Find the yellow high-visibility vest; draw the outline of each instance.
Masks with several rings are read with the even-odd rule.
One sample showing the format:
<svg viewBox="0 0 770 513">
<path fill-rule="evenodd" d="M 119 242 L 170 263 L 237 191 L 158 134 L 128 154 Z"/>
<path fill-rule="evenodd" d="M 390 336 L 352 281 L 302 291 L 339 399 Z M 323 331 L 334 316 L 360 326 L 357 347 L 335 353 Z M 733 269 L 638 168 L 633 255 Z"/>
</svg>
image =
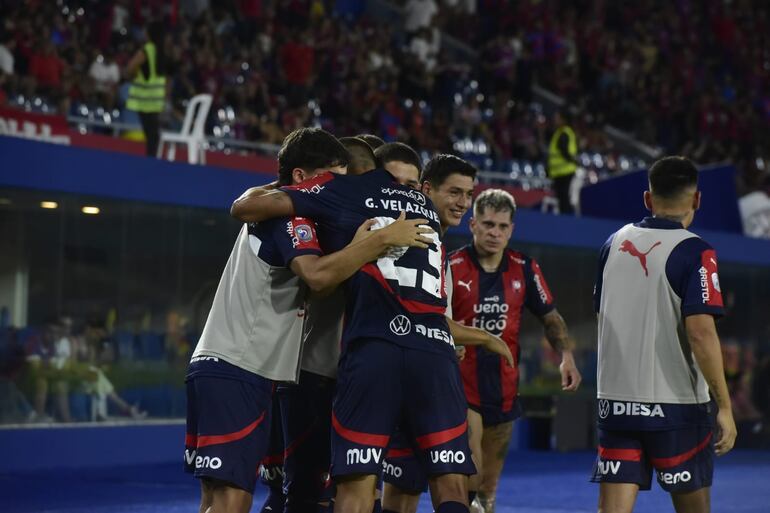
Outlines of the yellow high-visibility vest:
<svg viewBox="0 0 770 513">
<path fill-rule="evenodd" d="M 165 103 L 165 97 L 166 77 L 157 75 L 157 61 L 155 44 L 151 42 L 147 42 L 143 48 L 147 57 L 149 72 L 149 76 L 145 77 L 141 67 L 139 70 L 129 89 L 129 95 L 125 106 L 130 110 L 148 113 L 158 113 L 163 111 Z"/>
<path fill-rule="evenodd" d="M 566 134 L 568 138 L 568 154 L 574 158 L 577 154 L 577 142 L 575 132 L 568 126 L 563 126 L 556 130 L 552 137 L 549 145 L 548 162 L 548 177 L 555 178 L 574 174 L 577 168 L 577 164 L 564 158 L 558 148 L 558 142 L 562 135 Z"/>
</svg>

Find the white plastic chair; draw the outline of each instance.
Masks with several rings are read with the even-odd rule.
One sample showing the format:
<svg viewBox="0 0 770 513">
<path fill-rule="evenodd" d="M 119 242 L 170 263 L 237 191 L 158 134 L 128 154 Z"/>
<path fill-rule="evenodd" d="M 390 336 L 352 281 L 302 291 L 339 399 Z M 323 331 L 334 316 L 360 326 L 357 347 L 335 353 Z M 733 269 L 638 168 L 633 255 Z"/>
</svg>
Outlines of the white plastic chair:
<svg viewBox="0 0 770 513">
<path fill-rule="evenodd" d="M 188 163 L 193 164 L 205 164 L 205 124 L 212 101 L 212 96 L 208 94 L 201 94 L 193 97 L 188 103 L 181 131 L 177 133 L 165 131 L 161 132 L 157 153 L 157 158 L 163 158 L 164 144 L 168 142 L 169 146 L 166 158 L 173 161 L 175 158 L 176 144 L 187 144 L 188 154 Z"/>
</svg>

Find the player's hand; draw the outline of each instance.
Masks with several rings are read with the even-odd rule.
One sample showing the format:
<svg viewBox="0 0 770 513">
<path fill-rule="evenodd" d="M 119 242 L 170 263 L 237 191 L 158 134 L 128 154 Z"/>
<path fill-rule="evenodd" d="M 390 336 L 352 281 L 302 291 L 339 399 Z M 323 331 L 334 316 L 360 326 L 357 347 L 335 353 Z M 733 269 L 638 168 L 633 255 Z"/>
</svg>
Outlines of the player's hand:
<svg viewBox="0 0 770 513">
<path fill-rule="evenodd" d="M 376 219 L 368 219 L 361 224 L 357 229 L 351 242 L 351 244 L 361 242 L 374 235 L 374 232 L 370 230 L 372 226 L 376 223 Z"/>
<path fill-rule="evenodd" d="M 465 346 L 456 346 L 455 348 L 455 352 L 458 359 L 460 361 L 464 360 L 466 354 L 466 350 Z"/>
<path fill-rule="evenodd" d="M 406 214 L 402 211 L 399 216 L 394 222 L 379 230 L 385 244 L 392 247 L 416 247 L 426 249 L 433 241 L 423 235 L 433 233 L 433 229 L 428 226 L 428 220 L 424 219 L 406 219 Z"/>
<path fill-rule="evenodd" d="M 728 452 L 733 448 L 737 435 L 737 429 L 733 417 L 731 409 L 727 408 L 725 409 L 720 409 L 716 418 L 719 437 L 718 441 L 715 444 L 715 451 L 718 456 L 722 456 Z"/>
<path fill-rule="evenodd" d="M 562 361 L 559 367 L 561 379 L 562 390 L 573 392 L 577 390 L 582 380 L 582 377 L 576 366 L 573 355 L 571 351 L 563 351 L 562 357 Z"/>
<path fill-rule="evenodd" d="M 505 359 L 509 367 L 515 367 L 514 359 L 509 347 L 502 339 L 489 333 L 485 343 L 482 347 L 501 356 Z"/>
</svg>

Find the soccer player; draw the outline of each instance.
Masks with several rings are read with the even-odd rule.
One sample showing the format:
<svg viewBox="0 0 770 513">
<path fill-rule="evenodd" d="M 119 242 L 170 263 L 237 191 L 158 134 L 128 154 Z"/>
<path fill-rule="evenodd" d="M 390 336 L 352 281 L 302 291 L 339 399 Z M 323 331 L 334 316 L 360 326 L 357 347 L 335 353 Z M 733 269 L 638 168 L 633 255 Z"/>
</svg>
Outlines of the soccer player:
<svg viewBox="0 0 770 513">
<path fill-rule="evenodd" d="M 358 134 L 356 137 L 361 139 L 368 143 L 372 149 L 376 151 L 380 147 L 386 144 L 384 140 L 377 136 L 372 134 Z"/>
<path fill-rule="evenodd" d="M 560 367 L 562 390 L 576 391 L 581 381 L 569 343 L 566 324 L 554 305 L 553 298 L 539 265 L 535 260 L 508 247 L 514 228 L 515 200 L 508 192 L 498 189 L 486 189 L 476 199 L 470 226 L 473 237 L 472 244 L 450 254 L 450 263 L 454 281 L 453 312 L 455 320 L 467 325 L 481 328 L 503 338 L 517 361 L 515 367 L 506 366 L 499 356 L 482 348 L 469 347 L 460 366 L 469 407 L 468 415 L 471 445 L 479 474 L 470 480 L 471 491 L 478 490 L 479 503 L 486 513 L 494 513 L 496 491 L 512 433 L 513 422 L 521 412 L 517 402 L 518 386 L 519 330 L 524 307 L 536 316 L 544 326 L 545 336 L 552 347 L 562 354 Z"/>
<path fill-rule="evenodd" d="M 421 177 L 423 192 L 433 201 L 441 223 L 442 234 L 450 227 L 459 225 L 464 215 L 471 206 L 476 172 L 475 167 L 462 159 L 451 155 L 438 155 L 429 161 Z M 404 443 L 403 436 L 399 433 L 395 438 L 395 443 L 388 452 L 384 472 L 383 510 L 388 512 L 409 513 L 416 511 L 421 493 L 426 490 L 428 482 L 427 475 L 415 457 L 412 448 Z M 501 354 L 499 348 L 490 345 L 489 340 L 495 340 L 507 348 L 503 341 L 477 328 L 470 329 L 451 320 L 452 313 L 453 283 L 451 268 L 446 271 L 449 303 L 447 313 L 455 342 L 470 347 L 477 346 L 492 347 L 489 354 Z M 510 351 L 506 350 L 506 356 L 512 358 Z"/>
<path fill-rule="evenodd" d="M 423 216 L 433 230 L 432 243 L 428 249 L 410 248 L 400 254 L 390 254 L 366 265 L 347 282 L 346 320 L 333 414 L 332 474 L 337 484 L 335 509 L 346 512 L 370 513 L 374 502 L 376 481 L 391 434 L 400 420 L 409 428 L 409 441 L 420 450 L 420 456 L 428 470 L 434 506 L 439 513 L 467 512 L 467 475 L 475 472 L 467 442 L 465 403 L 451 336 L 445 315 L 446 303 L 442 265 L 444 250 L 438 235 L 440 223 L 432 204 L 422 193 L 396 183 L 387 171 L 378 169 L 360 176 L 324 175 L 297 187 L 285 187 L 280 191 L 247 193 L 233 203 L 232 214 L 243 221 L 257 221 L 279 216 L 303 214 L 317 221 L 323 242 L 331 248 L 337 248 L 349 241 L 361 221 L 377 214 L 380 225 L 386 225 L 402 211 L 410 218 Z"/>
<path fill-rule="evenodd" d="M 265 454 L 268 441 L 273 380 L 296 380 L 299 361 L 304 297 L 305 291 L 300 279 L 315 291 L 325 290 L 343 281 L 364 264 L 392 246 L 413 245 L 427 247 L 418 221 L 405 221 L 402 217 L 394 228 L 372 233 L 367 232 L 370 223 L 364 223 L 356 238 L 337 253 L 321 256 L 313 224 L 303 218 L 282 218 L 263 223 L 243 225 L 222 276 L 203 332 L 192 357 L 187 376 L 187 435 L 185 441 L 185 470 L 201 479 L 201 510 L 246 512 L 250 510 L 259 462 Z M 333 136 L 319 129 L 300 129 L 287 136 L 279 153 L 279 183 L 295 184 L 330 171 L 344 172 L 348 154 Z"/>
<path fill-rule="evenodd" d="M 347 170 L 348 174 L 359 175 L 372 170 L 377 167 L 377 160 L 374 152 L 367 142 L 358 137 L 344 137 L 339 139 L 340 143 L 347 149 L 350 156 Z"/>
<path fill-rule="evenodd" d="M 736 433 L 714 319 L 724 313 L 715 251 L 702 239 L 687 229 L 701 203 L 696 166 L 684 157 L 666 157 L 654 163 L 648 173 L 649 190 L 644 192 L 644 203 L 653 215 L 635 224 L 628 224 L 612 235 L 601 249 L 594 299 L 598 318 L 598 421 L 599 449 L 592 480 L 600 483 L 599 512 L 631 513 L 639 490 L 650 490 L 653 468 L 660 486 L 670 494 L 677 513 L 709 513 L 714 454 L 725 455 L 735 443 Z M 710 390 L 718 410 L 708 396 Z"/>
<path fill-rule="evenodd" d="M 345 299 L 344 291 L 341 286 L 327 296 L 310 296 L 306 310 L 300 376 L 297 384 L 281 384 L 277 389 L 281 419 L 280 425 L 286 449 L 272 459 L 276 466 L 271 475 L 281 482 L 281 487 L 286 493 L 284 513 L 315 513 L 329 508 L 334 494 L 334 487 L 329 481 L 332 400 L 334 396 L 340 350 L 339 343 L 341 338 Z M 376 168 L 376 158 L 370 146 L 359 137 L 345 137 L 338 140 L 349 152 L 348 174 L 359 175 Z"/>
<path fill-rule="evenodd" d="M 398 182 L 418 190 L 420 184 L 420 174 L 422 170 L 422 162 L 416 151 L 406 144 L 398 142 L 384 144 L 376 149 L 374 153 L 378 160 L 380 166 L 384 168 L 394 176 Z"/>
</svg>

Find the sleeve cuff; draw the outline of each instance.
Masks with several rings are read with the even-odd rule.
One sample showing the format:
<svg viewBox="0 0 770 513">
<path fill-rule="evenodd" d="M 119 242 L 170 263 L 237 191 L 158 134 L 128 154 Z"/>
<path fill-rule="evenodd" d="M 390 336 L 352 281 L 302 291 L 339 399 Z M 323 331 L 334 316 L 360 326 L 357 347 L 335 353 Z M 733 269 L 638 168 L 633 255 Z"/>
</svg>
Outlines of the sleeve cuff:
<svg viewBox="0 0 770 513">
<path fill-rule="evenodd" d="M 685 317 L 692 315 L 704 314 L 708 314 L 713 316 L 716 318 L 720 318 L 725 315 L 724 308 L 720 306 L 702 305 L 691 305 L 687 306 L 682 306 L 682 316 Z"/>
</svg>

